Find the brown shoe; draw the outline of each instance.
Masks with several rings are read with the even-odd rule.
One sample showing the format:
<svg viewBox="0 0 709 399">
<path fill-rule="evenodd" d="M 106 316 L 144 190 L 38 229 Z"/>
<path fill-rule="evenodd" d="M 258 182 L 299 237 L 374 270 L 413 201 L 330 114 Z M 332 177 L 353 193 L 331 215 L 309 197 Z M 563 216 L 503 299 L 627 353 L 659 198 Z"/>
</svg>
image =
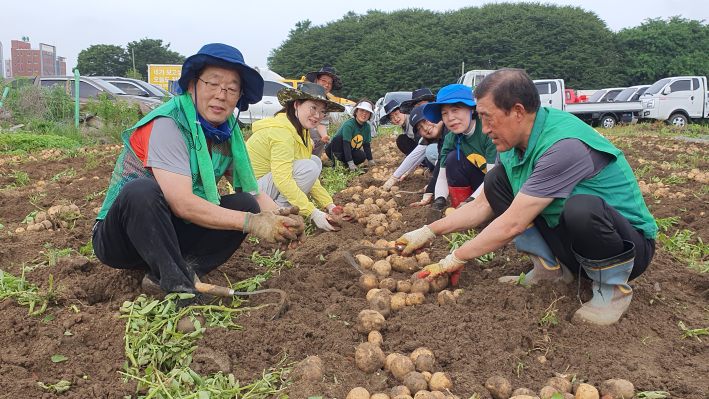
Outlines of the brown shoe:
<svg viewBox="0 0 709 399">
<path fill-rule="evenodd" d="M 151 296 L 158 298 L 164 297 L 165 293 L 160 286 L 158 281 L 151 273 L 147 273 L 144 277 L 142 281 L 141 286 L 142 290 L 146 295 Z"/>
</svg>

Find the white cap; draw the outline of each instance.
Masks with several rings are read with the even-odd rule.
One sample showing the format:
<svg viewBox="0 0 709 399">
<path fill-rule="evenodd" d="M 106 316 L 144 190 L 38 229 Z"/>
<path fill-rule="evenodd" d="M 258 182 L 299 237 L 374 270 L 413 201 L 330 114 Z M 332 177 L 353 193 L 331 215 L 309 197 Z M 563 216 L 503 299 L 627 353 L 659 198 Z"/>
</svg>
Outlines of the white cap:
<svg viewBox="0 0 709 399">
<path fill-rule="evenodd" d="M 361 109 L 369 112 L 373 114 L 374 112 L 371 104 L 370 103 L 365 101 L 359 104 L 352 110 L 352 112 L 353 116 L 357 109 Z"/>
</svg>

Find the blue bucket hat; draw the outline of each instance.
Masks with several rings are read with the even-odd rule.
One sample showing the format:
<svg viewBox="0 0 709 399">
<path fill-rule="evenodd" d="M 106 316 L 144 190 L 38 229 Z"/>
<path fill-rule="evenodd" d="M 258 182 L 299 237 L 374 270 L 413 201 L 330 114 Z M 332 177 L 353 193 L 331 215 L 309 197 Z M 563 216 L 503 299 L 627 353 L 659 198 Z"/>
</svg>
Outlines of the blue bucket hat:
<svg viewBox="0 0 709 399">
<path fill-rule="evenodd" d="M 211 65 L 236 70 L 241 77 L 243 94 L 239 100 L 238 106 L 241 111 L 247 111 L 249 104 L 259 103 L 263 96 L 264 81 L 259 72 L 245 64 L 242 54 L 239 50 L 231 46 L 220 43 L 214 43 L 205 45 L 195 54 L 187 58 L 183 64 L 182 69 L 181 76 L 178 82 L 179 87 L 176 94 L 185 93 L 190 80 L 194 77 L 196 72 L 207 65 Z"/>
<path fill-rule="evenodd" d="M 477 105 L 473 97 L 473 93 L 471 88 L 465 85 L 459 84 L 451 84 L 440 89 L 437 95 L 436 101 L 423 105 L 424 109 L 423 112 L 426 119 L 434 123 L 439 123 L 442 119 L 440 108 L 441 104 L 447 104 L 462 103 L 468 106 L 473 107 Z"/>
</svg>

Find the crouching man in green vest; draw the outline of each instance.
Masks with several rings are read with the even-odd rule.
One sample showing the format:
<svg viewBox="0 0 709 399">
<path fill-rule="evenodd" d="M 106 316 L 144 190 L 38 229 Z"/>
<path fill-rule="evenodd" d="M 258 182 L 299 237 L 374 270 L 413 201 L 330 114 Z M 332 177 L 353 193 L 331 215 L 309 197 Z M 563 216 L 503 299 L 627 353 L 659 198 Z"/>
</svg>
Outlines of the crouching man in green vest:
<svg viewBox="0 0 709 399">
<path fill-rule="evenodd" d="M 133 127 L 121 133 L 125 149 L 117 160 L 106 197 L 93 230 L 92 238 L 96 257 L 106 265 L 119 269 L 146 270 L 142 288 L 149 293 L 171 292 L 192 293 L 196 297 L 178 302 L 181 307 L 202 300 L 194 285 L 197 279 L 227 261 L 250 232 L 263 241 L 294 245 L 304 237 L 304 224 L 297 207 L 280 209 L 268 195 L 260 193 L 237 121 L 233 114 L 235 109 L 242 111 L 262 99 L 264 83 L 259 73 L 247 65 L 238 49 L 222 44 L 208 44 L 184 62 L 178 90 L 180 94 L 147 115 Z M 222 196 L 217 192 L 217 183 L 223 175 L 232 183 L 236 193 Z"/>
<path fill-rule="evenodd" d="M 423 269 L 418 277 L 428 279 L 449 272 L 455 285 L 465 262 L 495 250 L 512 241 L 518 250 L 528 253 L 534 265 L 533 270 L 526 274 L 523 285 L 532 285 L 543 280 L 571 282 L 574 274 L 584 274 L 593 281 L 592 299 L 582 305 L 572 318 L 572 322 L 605 325 L 618 321 L 630 304 L 633 292 L 628 282 L 643 273 L 654 255 L 657 226 L 644 201 L 633 173 L 622 152 L 590 127 L 571 114 L 551 108 L 542 108 L 536 87 L 525 71 L 518 69 L 504 69 L 487 76 L 474 92 L 484 132 L 491 138 L 500 154 L 495 168 L 485 176 L 483 194 L 443 219 L 402 236 L 397 242 L 406 246 L 402 253 L 408 256 L 438 235 L 474 228 L 489 220 L 495 218 L 482 232 L 441 261 Z M 499 279 L 507 283 L 517 281 L 520 276 L 507 276 Z"/>
</svg>

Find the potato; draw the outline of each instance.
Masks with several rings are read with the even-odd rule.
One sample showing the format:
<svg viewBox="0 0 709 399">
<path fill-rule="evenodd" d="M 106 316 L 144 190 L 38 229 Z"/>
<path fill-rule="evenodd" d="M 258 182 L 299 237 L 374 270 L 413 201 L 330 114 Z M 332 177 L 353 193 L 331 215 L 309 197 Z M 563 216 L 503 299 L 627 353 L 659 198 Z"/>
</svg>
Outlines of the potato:
<svg viewBox="0 0 709 399">
<path fill-rule="evenodd" d="M 446 288 L 450 282 L 450 278 L 449 274 L 445 273 L 441 275 L 434 278 L 430 283 L 430 290 L 433 292 L 437 292 L 442 290 Z"/>
<path fill-rule="evenodd" d="M 535 394 L 534 396 L 524 395 L 519 395 L 510 397 L 510 399 L 539 399 Z"/>
<path fill-rule="evenodd" d="M 376 393 L 371 396 L 370 399 L 390 399 L 389 395 L 382 393 Z"/>
<path fill-rule="evenodd" d="M 371 397 L 368 391 L 364 388 L 360 387 L 356 387 L 351 390 L 348 394 L 346 398 L 347 399 L 371 399 Z"/>
<path fill-rule="evenodd" d="M 384 289 L 375 294 L 369 301 L 369 309 L 373 310 L 378 312 L 385 318 L 389 317 L 391 310 L 391 299 L 389 290 Z"/>
<path fill-rule="evenodd" d="M 442 290 L 438 295 L 438 303 L 441 305 L 452 305 L 456 303 L 456 299 L 454 295 L 451 291 L 447 290 Z"/>
<path fill-rule="evenodd" d="M 366 205 L 369 205 L 374 203 L 374 200 L 371 198 L 367 198 L 362 202 Z"/>
<path fill-rule="evenodd" d="M 449 377 L 445 373 L 441 372 L 435 372 L 431 377 L 429 384 L 429 389 L 432 391 L 439 391 L 446 392 L 452 387 L 452 383 Z"/>
<path fill-rule="evenodd" d="M 376 262 L 375 262 L 372 268 L 378 276 L 383 277 L 388 277 L 391 272 L 391 265 L 385 260 L 381 260 Z"/>
<path fill-rule="evenodd" d="M 455 211 L 455 208 L 450 207 L 448 208 L 444 211 L 444 216 L 448 216 Z"/>
<path fill-rule="evenodd" d="M 394 232 L 402 228 L 403 225 L 401 221 L 399 220 L 393 220 L 388 224 L 387 228 L 389 232 Z"/>
<path fill-rule="evenodd" d="M 396 209 L 392 207 L 393 208 L 391 208 L 386 212 L 387 216 L 391 216 L 392 214 L 396 213 Z"/>
<path fill-rule="evenodd" d="M 390 303 L 391 309 L 395 310 L 405 306 L 407 306 L 406 301 L 406 299 L 407 293 L 403 292 L 398 292 L 391 297 Z"/>
<path fill-rule="evenodd" d="M 42 226 L 43 224 L 46 230 L 50 230 L 53 226 L 51 221 L 47 220 L 44 220 L 41 224 Z"/>
<path fill-rule="evenodd" d="M 391 192 L 394 193 L 398 192 L 401 189 L 397 186 L 392 186 L 390 189 Z"/>
<path fill-rule="evenodd" d="M 593 386 L 588 384 L 580 384 L 576 391 L 575 399 L 599 399 L 599 393 L 597 389 Z"/>
<path fill-rule="evenodd" d="M 384 239 L 378 239 L 373 246 L 383 248 L 387 248 L 388 246 L 388 241 Z M 374 255 L 380 258 L 384 258 L 388 256 L 388 251 L 386 250 L 374 250 Z"/>
<path fill-rule="evenodd" d="M 416 371 L 421 372 L 428 372 L 432 371 L 434 366 L 435 360 L 434 356 L 430 354 L 420 354 L 417 358 L 413 363 L 414 363 Z"/>
<path fill-rule="evenodd" d="M 518 388 L 512 393 L 512 397 L 517 396 L 528 396 L 535 397 L 536 393 L 532 390 L 527 388 Z"/>
<path fill-rule="evenodd" d="M 392 292 L 398 291 L 397 290 L 397 281 L 392 278 L 385 278 L 380 281 L 379 286 L 381 288 L 385 288 Z"/>
<path fill-rule="evenodd" d="M 389 217 L 393 220 L 398 220 L 402 218 L 402 214 L 399 212 L 395 212 Z"/>
<path fill-rule="evenodd" d="M 423 375 L 415 371 L 411 371 L 405 375 L 403 380 L 403 384 L 414 394 L 422 390 L 427 390 L 428 386 Z"/>
<path fill-rule="evenodd" d="M 362 310 L 358 315 L 357 325 L 357 329 L 360 333 L 364 334 L 368 334 L 372 331 L 381 331 L 386 329 L 386 321 L 383 315 L 376 311 L 370 310 Z"/>
<path fill-rule="evenodd" d="M 374 230 L 369 228 L 365 228 L 363 232 L 366 236 L 371 236 L 375 235 L 375 234 Z"/>
<path fill-rule="evenodd" d="M 400 385 L 401 386 L 396 386 L 392 388 L 390 397 L 394 398 L 401 395 L 410 396 L 411 392 L 410 391 L 406 386 Z"/>
<path fill-rule="evenodd" d="M 356 192 L 362 192 L 363 190 L 362 186 L 358 185 L 359 186 L 355 186 L 354 188 Z"/>
<path fill-rule="evenodd" d="M 360 276 L 359 282 L 359 286 L 363 291 L 368 292 L 372 289 L 379 287 L 379 282 L 377 276 L 367 273 L 369 274 L 364 274 Z"/>
<path fill-rule="evenodd" d="M 406 280 L 401 280 L 396 282 L 396 291 L 400 292 L 409 293 L 411 290 L 412 285 L 410 281 Z"/>
<path fill-rule="evenodd" d="M 430 286 L 429 282 L 423 279 L 417 279 L 412 285 L 411 292 L 414 293 L 420 293 L 425 294 L 429 292 L 430 288 Z"/>
<path fill-rule="evenodd" d="M 420 390 L 415 394 L 414 399 L 436 399 L 436 396 L 434 395 L 430 392 L 426 390 Z"/>
<path fill-rule="evenodd" d="M 414 399 L 409 395 L 399 395 L 397 396 L 392 398 L 395 399 Z"/>
<path fill-rule="evenodd" d="M 408 257 L 403 257 L 399 255 L 392 255 L 392 269 L 399 272 L 410 273 L 418 269 L 418 264 L 414 258 Z"/>
<path fill-rule="evenodd" d="M 386 204 L 386 201 L 384 199 L 380 198 L 379 198 L 375 200 L 375 204 L 380 207 Z"/>
<path fill-rule="evenodd" d="M 46 212 L 39 212 L 35 215 L 34 219 L 35 223 L 40 223 L 46 220 L 47 216 Z"/>
<path fill-rule="evenodd" d="M 367 301 L 368 301 L 376 294 L 382 290 L 378 288 L 373 288 L 367 292 L 366 297 Z"/>
<path fill-rule="evenodd" d="M 574 394 L 564 392 L 563 394 L 562 392 L 562 399 L 575 399 L 575 395 L 572 395 Z"/>
<path fill-rule="evenodd" d="M 422 347 L 420 347 L 411 352 L 413 353 L 409 356 L 413 363 L 421 354 L 428 354 L 432 356 L 434 355 L 432 351 L 431 352 L 428 348 Z"/>
<path fill-rule="evenodd" d="M 371 331 L 368 335 L 368 342 L 376 345 L 380 347 L 383 345 L 383 338 L 380 332 L 378 331 Z"/>
<path fill-rule="evenodd" d="M 321 359 L 316 356 L 310 356 L 295 365 L 291 373 L 291 377 L 294 382 L 302 380 L 307 381 L 322 381 L 324 373 L 324 367 Z"/>
<path fill-rule="evenodd" d="M 566 392 L 571 393 L 572 391 L 572 385 L 570 381 L 564 378 L 556 376 L 552 378 L 547 381 L 546 386 L 550 386 L 555 388 L 560 393 Z"/>
<path fill-rule="evenodd" d="M 600 387 L 600 395 L 603 396 L 610 395 L 612 399 L 626 399 L 634 397 L 635 391 L 633 384 L 629 381 L 622 379 L 610 379 L 603 382 Z"/>
<path fill-rule="evenodd" d="M 384 364 L 385 357 L 383 352 L 379 346 L 369 342 L 359 345 L 355 352 L 355 361 L 358 368 L 367 373 L 371 373 L 382 368 Z"/>
<path fill-rule="evenodd" d="M 384 204 L 380 206 L 379 205 L 380 210 L 382 213 L 386 213 L 390 208 L 388 205 Z"/>
<path fill-rule="evenodd" d="M 414 371 L 415 367 L 413 363 L 409 357 L 403 356 L 404 355 L 394 358 L 390 364 L 389 369 L 396 380 L 403 381 L 405 376 L 409 373 Z M 408 385 L 404 384 L 405 385 L 408 387 Z"/>
<path fill-rule="evenodd" d="M 375 228 L 374 233 L 375 236 L 380 236 L 386 233 L 387 233 L 387 228 L 384 226 L 380 226 Z"/>
<path fill-rule="evenodd" d="M 176 330 L 184 334 L 188 334 L 196 331 L 195 322 L 199 322 L 200 326 L 205 326 L 206 322 L 206 318 L 201 315 L 195 315 L 194 317 L 195 321 L 193 321 L 191 317 L 185 314 L 177 323 Z"/>
<path fill-rule="evenodd" d="M 455 298 L 457 298 L 465 291 L 462 289 L 455 289 L 457 290 L 453 291 L 453 294 Z"/>
<path fill-rule="evenodd" d="M 428 265 L 433 263 L 430 258 L 428 253 L 424 252 L 415 256 L 419 267 L 423 267 L 428 266 Z"/>
<path fill-rule="evenodd" d="M 25 232 L 25 229 L 20 227 L 15 230 L 15 233 L 18 234 Z M 29 231 L 29 226 L 28 229 Z"/>
<path fill-rule="evenodd" d="M 490 393 L 493 399 L 509 399 L 512 392 L 512 387 L 509 381 L 503 377 L 498 376 L 494 376 L 489 378 L 485 383 L 485 387 Z"/>
<path fill-rule="evenodd" d="M 553 395 L 559 392 L 558 391 L 555 387 L 549 386 L 544 386 L 540 391 L 539 395 L 541 399 L 551 399 L 552 395 Z"/>
<path fill-rule="evenodd" d="M 377 220 L 369 220 L 366 226 L 366 228 L 371 229 L 376 229 L 376 228 L 381 226 L 381 222 L 380 222 Z"/>
<path fill-rule="evenodd" d="M 425 297 L 423 293 L 417 292 L 413 292 L 406 295 L 406 304 L 407 306 L 411 306 L 423 304 Z"/>
<path fill-rule="evenodd" d="M 432 394 L 435 399 L 445 399 L 446 397 L 446 396 L 443 392 L 439 391 L 433 391 L 429 392 Z"/>
<path fill-rule="evenodd" d="M 371 258 L 367 256 L 362 254 L 359 254 L 355 256 L 356 259 L 358 264 L 364 269 L 371 269 L 374 263 L 374 262 Z"/>
<path fill-rule="evenodd" d="M 394 352 L 396 353 L 392 353 L 386 356 L 385 360 L 384 369 L 386 370 L 390 370 L 391 363 L 396 357 L 400 356 L 404 356 L 403 354 Z M 391 396 L 395 396 L 393 393 Z"/>
<path fill-rule="evenodd" d="M 360 245 L 367 246 L 374 246 L 374 244 L 370 241 L 365 239 L 365 240 L 360 241 Z"/>
</svg>

